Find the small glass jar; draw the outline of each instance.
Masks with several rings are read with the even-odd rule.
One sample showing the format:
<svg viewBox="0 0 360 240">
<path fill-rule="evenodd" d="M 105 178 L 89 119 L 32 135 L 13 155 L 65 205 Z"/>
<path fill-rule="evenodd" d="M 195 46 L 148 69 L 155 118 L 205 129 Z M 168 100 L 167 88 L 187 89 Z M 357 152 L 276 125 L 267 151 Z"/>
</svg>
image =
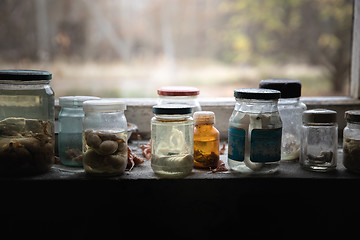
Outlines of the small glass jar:
<svg viewBox="0 0 360 240">
<path fill-rule="evenodd" d="M 24 70 L 2 70 L 0 73 L 0 168 L 0 175 L 23 175 L 36 174 L 46 172 L 50 169 L 54 162 L 54 148 L 55 144 L 54 121 L 54 93 L 50 85 L 52 74 L 46 71 Z"/>
<path fill-rule="evenodd" d="M 67 96 L 59 98 L 59 104 L 61 108 L 58 119 L 59 132 L 58 137 L 58 142 L 59 156 L 62 164 L 68 166 L 79 167 L 83 166 L 82 161 L 82 123 L 84 115 L 83 108 L 83 102 L 89 100 L 96 100 L 100 99 L 99 97 L 85 96 Z"/>
<path fill-rule="evenodd" d="M 281 146 L 282 124 L 278 110 L 278 100 L 280 96 L 280 92 L 276 90 L 266 89 L 238 89 L 233 92 L 236 99 L 235 108 L 229 120 L 228 155 L 228 163 L 231 170 L 236 172 L 245 173 L 275 173 L 278 169 L 279 163 L 281 156 Z"/>
<path fill-rule="evenodd" d="M 360 173 L 360 110 L 351 110 L 345 112 L 345 117 L 347 124 L 343 131 L 343 165 L 350 171 L 356 173 Z"/>
<path fill-rule="evenodd" d="M 191 116 L 192 108 L 188 106 L 171 104 L 169 105 L 154 106 L 153 109 L 154 116 L 151 121 L 151 166 L 154 172 L 161 177 L 185 177 L 191 173 L 193 166 L 193 159 L 194 143 L 193 139 L 194 130 L 193 119 Z"/>
<path fill-rule="evenodd" d="M 336 111 L 324 109 L 314 109 L 310 110 L 304 111 L 303 116 L 302 137 L 301 146 L 300 165 L 305 169 L 320 172 L 327 172 L 335 169 L 337 164 L 337 155 L 338 133 L 338 127 L 336 119 Z"/>
<path fill-rule="evenodd" d="M 86 173 L 95 176 L 113 176 L 123 174 L 127 165 L 128 150 L 127 147 L 127 121 L 124 114 L 124 110 L 126 110 L 126 106 L 124 102 L 119 100 L 103 100 L 95 100 L 85 101 L 83 104 L 83 109 L 85 113 L 83 121 L 83 165 Z"/>
<path fill-rule="evenodd" d="M 212 169 L 218 167 L 219 157 L 219 143 L 220 135 L 218 130 L 214 127 L 215 119 L 215 114 L 210 111 L 199 111 L 194 113 L 194 167 L 199 168 L 203 168 Z"/>
<path fill-rule="evenodd" d="M 173 104 L 191 106 L 192 108 L 192 113 L 196 112 L 197 111 L 201 111 L 201 107 L 199 102 L 198 100 L 198 96 L 200 92 L 198 88 L 193 87 L 181 86 L 166 86 L 168 87 L 163 87 L 157 90 L 159 97 L 158 101 L 158 105 L 162 105 Z"/>
<path fill-rule="evenodd" d="M 281 97 L 278 102 L 278 109 L 282 122 L 282 136 L 281 159 L 285 161 L 297 160 L 300 155 L 301 138 L 302 116 L 303 113 L 306 109 L 306 105 L 300 101 L 301 91 L 302 86 L 300 81 L 291 79 L 268 79 L 260 81 L 259 85 L 260 88 L 272 89 L 277 90 L 281 92 Z"/>
</svg>

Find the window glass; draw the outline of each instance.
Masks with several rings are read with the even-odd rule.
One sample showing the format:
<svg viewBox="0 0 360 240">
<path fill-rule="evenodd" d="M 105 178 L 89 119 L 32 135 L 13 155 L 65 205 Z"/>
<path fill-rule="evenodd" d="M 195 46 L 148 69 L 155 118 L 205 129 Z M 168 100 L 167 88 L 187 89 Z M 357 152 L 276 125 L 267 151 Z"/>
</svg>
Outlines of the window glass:
<svg viewBox="0 0 360 240">
<path fill-rule="evenodd" d="M 167 85 L 184 85 L 195 86 L 200 89 L 200 97 L 233 97 L 233 89 L 245 87 L 257 87 L 260 80 L 267 78 L 292 78 L 300 80 L 303 85 L 302 96 L 341 95 L 348 95 L 353 7 L 353 0 L 130 0 L 85 0 L 81 1 L 63 0 L 5 0 L 0 2 L 0 53 L 0 68 L 44 69 L 52 72 L 54 77 L 52 84 L 57 97 L 68 95 L 95 95 L 103 97 L 157 97 L 156 88 Z"/>
</svg>

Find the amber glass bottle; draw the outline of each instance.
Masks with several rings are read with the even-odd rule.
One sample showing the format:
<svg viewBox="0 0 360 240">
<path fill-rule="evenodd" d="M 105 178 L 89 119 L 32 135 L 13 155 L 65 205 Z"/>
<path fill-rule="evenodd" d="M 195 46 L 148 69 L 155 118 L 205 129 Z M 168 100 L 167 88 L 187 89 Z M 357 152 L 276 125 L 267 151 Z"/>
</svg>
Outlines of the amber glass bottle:
<svg viewBox="0 0 360 240">
<path fill-rule="evenodd" d="M 215 118 L 215 114 L 210 111 L 199 111 L 194 113 L 194 167 L 199 168 L 216 168 L 218 164 L 219 158 L 219 139 L 220 135 L 218 130 L 214 126 Z"/>
</svg>

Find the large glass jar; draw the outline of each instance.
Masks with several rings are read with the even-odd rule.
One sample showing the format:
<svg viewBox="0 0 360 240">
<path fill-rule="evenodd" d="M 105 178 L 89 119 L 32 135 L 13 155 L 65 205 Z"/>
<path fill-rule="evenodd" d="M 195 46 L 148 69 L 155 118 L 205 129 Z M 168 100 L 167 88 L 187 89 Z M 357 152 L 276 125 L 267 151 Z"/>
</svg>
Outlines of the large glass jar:
<svg viewBox="0 0 360 240">
<path fill-rule="evenodd" d="M 83 122 L 83 165 L 86 173 L 95 176 L 113 176 L 123 174 L 127 164 L 128 151 L 127 153 L 127 121 L 124 114 L 126 107 L 125 102 L 118 100 L 103 100 L 95 100 L 85 101 L 83 104 L 83 108 L 85 115 Z"/>
<path fill-rule="evenodd" d="M 83 102 L 87 100 L 93 100 L 100 99 L 99 97 L 85 96 L 65 96 L 59 98 L 59 105 L 61 106 L 61 110 L 59 114 L 58 123 L 59 128 L 58 141 L 59 156 L 62 164 L 67 166 L 71 166 L 78 167 L 83 166 L 82 161 L 82 123 L 84 115 L 83 108 Z"/>
<path fill-rule="evenodd" d="M 198 96 L 200 92 L 198 88 L 193 87 L 181 86 L 166 86 L 168 87 L 163 87 L 157 90 L 159 97 L 158 101 L 158 105 L 176 104 L 180 105 L 184 105 L 191 106 L 192 108 L 192 113 L 196 112 L 197 111 L 201 111 L 201 107 L 199 102 L 198 100 Z"/>
<path fill-rule="evenodd" d="M 360 173 L 360 110 L 351 110 L 345 112 L 345 117 L 347 124 L 343 131 L 343 164 L 348 170 L 356 173 Z"/>
<path fill-rule="evenodd" d="M 229 120 L 228 155 L 228 163 L 231 170 L 236 172 L 245 173 L 273 173 L 277 171 L 281 155 L 281 146 L 282 124 L 278 110 L 277 102 L 280 96 L 280 92 L 276 90 L 264 89 L 238 89 L 233 92 L 236 99 L 235 108 Z"/>
<path fill-rule="evenodd" d="M 301 148 L 300 165 L 305 169 L 313 171 L 322 172 L 330 171 L 335 169 L 337 164 L 337 154 L 338 132 L 338 127 L 336 119 L 336 111 L 324 109 L 315 109 L 309 110 L 303 112 L 303 120 Z"/>
<path fill-rule="evenodd" d="M 278 109 L 282 122 L 282 139 L 281 156 L 281 160 L 294 160 L 298 159 L 300 155 L 301 137 L 302 115 L 306 109 L 306 105 L 300 101 L 301 91 L 302 86 L 300 81 L 291 79 L 267 79 L 263 80 L 259 83 L 259 87 L 262 88 L 278 90 L 281 92 L 281 97 L 278 102 Z"/>
<path fill-rule="evenodd" d="M 161 177 L 183 177 L 191 173 L 193 166 L 193 153 L 194 149 L 193 134 L 193 120 L 191 116 L 192 108 L 188 106 L 171 104 L 169 105 L 154 106 L 153 109 L 154 116 L 151 121 L 151 166 L 154 172 Z"/>
<path fill-rule="evenodd" d="M 48 171 L 54 163 L 54 146 L 55 142 L 54 133 L 54 93 L 50 85 L 52 74 L 46 71 L 20 70 L 2 70 L 0 73 L 0 168 L 0 175 L 24 175 L 42 173 Z"/>
</svg>

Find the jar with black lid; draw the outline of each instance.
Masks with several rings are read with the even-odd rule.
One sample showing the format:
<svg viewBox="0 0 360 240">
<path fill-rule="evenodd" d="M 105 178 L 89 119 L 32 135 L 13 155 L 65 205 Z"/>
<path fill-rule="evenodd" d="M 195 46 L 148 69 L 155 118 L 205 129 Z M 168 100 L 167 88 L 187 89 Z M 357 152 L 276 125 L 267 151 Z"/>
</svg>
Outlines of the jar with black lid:
<svg viewBox="0 0 360 240">
<path fill-rule="evenodd" d="M 164 105 L 154 106 L 153 109 L 154 116 L 151 121 L 151 166 L 154 172 L 161 177 L 166 177 L 170 178 L 179 177 L 184 177 L 191 173 L 193 167 L 194 151 L 194 129 L 193 118 L 191 117 L 192 107 L 184 105 L 168 104 L 170 105 Z"/>
<path fill-rule="evenodd" d="M 55 142 L 54 133 L 54 93 L 50 85 L 52 74 L 46 71 L 24 70 L 1 70 L 0 73 L 0 168 L 0 175 L 25 175 L 41 173 L 48 171 L 54 163 L 54 146 Z"/>
<path fill-rule="evenodd" d="M 310 110 L 304 111 L 303 116 L 303 121 L 301 146 L 300 165 L 305 169 L 318 172 L 327 172 L 335 169 L 337 165 L 337 157 L 338 135 L 338 127 L 336 117 L 336 111 L 324 109 L 314 109 Z"/>
<path fill-rule="evenodd" d="M 280 92 L 276 90 L 264 89 L 238 89 L 233 92 L 236 100 L 235 108 L 229 120 L 228 155 L 228 163 L 231 170 L 236 172 L 245 173 L 273 173 L 277 171 L 281 155 L 281 146 L 282 124 L 278 110 L 278 100 L 280 96 Z"/>
<path fill-rule="evenodd" d="M 343 131 L 343 164 L 348 170 L 356 173 L 360 173 L 360 110 L 350 110 L 345 112 L 345 117 L 347 124 Z"/>
<path fill-rule="evenodd" d="M 272 89 L 277 90 L 281 92 L 281 96 L 278 102 L 278 109 L 282 122 L 282 139 L 281 156 L 281 160 L 289 161 L 298 159 L 300 155 L 301 137 L 302 115 L 306 109 L 306 105 L 300 101 L 301 91 L 302 86 L 300 81 L 292 79 L 265 79 L 260 82 L 259 85 L 260 88 Z"/>
</svg>

